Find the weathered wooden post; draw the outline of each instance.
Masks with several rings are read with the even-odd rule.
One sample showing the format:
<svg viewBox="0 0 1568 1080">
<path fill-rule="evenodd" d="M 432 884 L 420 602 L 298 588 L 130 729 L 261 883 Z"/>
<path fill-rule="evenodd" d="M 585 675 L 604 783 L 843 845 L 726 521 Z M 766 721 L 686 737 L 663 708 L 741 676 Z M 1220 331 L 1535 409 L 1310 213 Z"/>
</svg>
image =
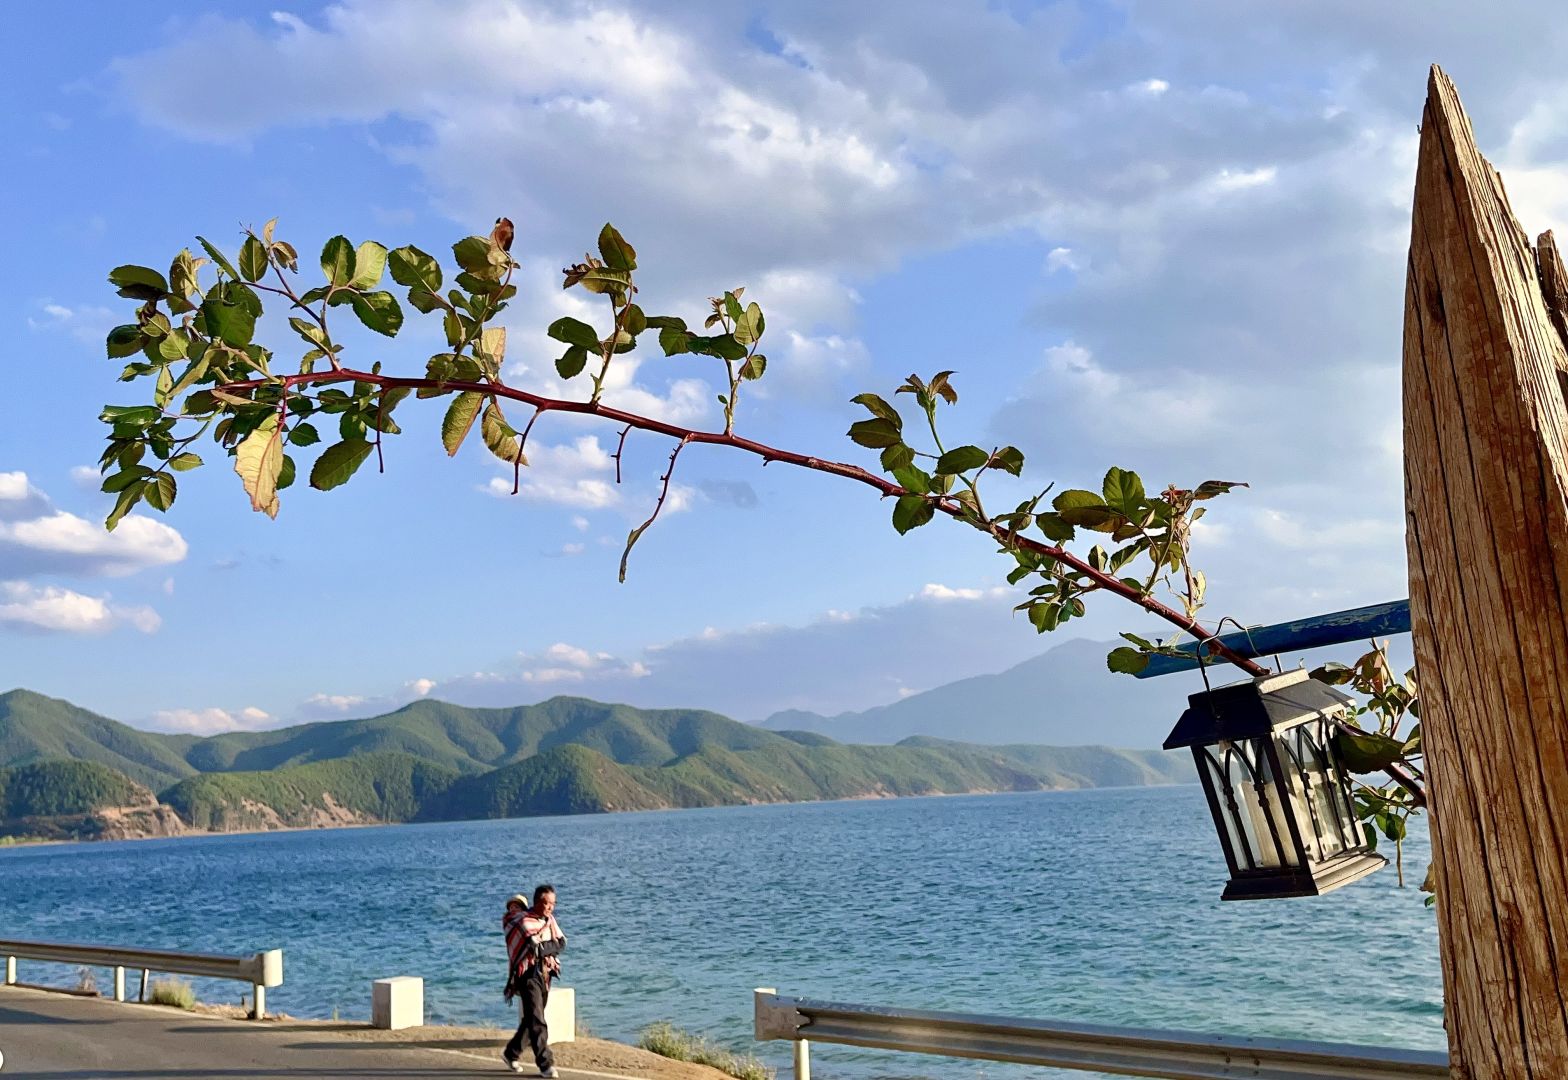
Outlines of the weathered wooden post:
<svg viewBox="0 0 1568 1080">
<path fill-rule="evenodd" d="M 1422 124 L 1407 280 L 1403 360 L 1405 457 L 1410 596 L 1429 784 L 1445 1005 L 1453 1076 L 1477 1080 L 1553 1080 L 1568 1076 L 1568 618 L 1568 419 L 1558 378 L 1568 361 L 1549 289 L 1561 292 L 1561 268 L 1548 238 L 1539 254 L 1549 263 L 1544 282 L 1537 251 L 1512 215 L 1500 178 L 1480 153 L 1451 81 L 1434 67 Z"/>
</svg>

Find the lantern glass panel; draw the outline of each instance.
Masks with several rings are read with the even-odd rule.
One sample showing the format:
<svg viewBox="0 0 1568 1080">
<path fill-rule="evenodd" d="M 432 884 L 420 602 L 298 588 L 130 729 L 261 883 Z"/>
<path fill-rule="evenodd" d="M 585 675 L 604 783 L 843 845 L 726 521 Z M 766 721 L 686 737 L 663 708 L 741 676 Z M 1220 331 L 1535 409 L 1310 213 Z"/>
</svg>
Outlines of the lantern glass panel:
<svg viewBox="0 0 1568 1080">
<path fill-rule="evenodd" d="M 1326 720 L 1297 725 L 1277 734 L 1280 759 L 1289 776 L 1297 822 L 1310 854 L 1318 861 L 1324 861 L 1361 844 L 1354 814 L 1346 795 L 1344 778 L 1333 765 L 1327 749 L 1327 740 L 1332 736 Z"/>
<path fill-rule="evenodd" d="M 1299 865 L 1299 860 L 1293 850 L 1285 808 L 1281 804 L 1281 790 L 1269 761 L 1265 739 L 1248 739 L 1231 744 L 1225 751 L 1227 782 L 1238 806 L 1239 821 L 1254 867 L 1271 869 Z"/>
</svg>

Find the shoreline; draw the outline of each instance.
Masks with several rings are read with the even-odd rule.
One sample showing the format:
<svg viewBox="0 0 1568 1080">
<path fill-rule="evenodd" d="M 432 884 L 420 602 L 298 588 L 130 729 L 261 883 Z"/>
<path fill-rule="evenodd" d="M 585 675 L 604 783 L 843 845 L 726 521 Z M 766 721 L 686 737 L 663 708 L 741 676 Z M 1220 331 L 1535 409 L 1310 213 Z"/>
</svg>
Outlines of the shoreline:
<svg viewBox="0 0 1568 1080">
<path fill-rule="evenodd" d="M 1053 787 L 1005 790 L 984 789 L 956 792 L 933 792 L 910 795 L 871 793 L 828 799 L 757 801 L 681 807 L 677 806 L 642 809 L 590 811 L 578 813 L 525 815 L 506 817 L 461 818 L 420 821 L 368 821 L 231 830 L 206 830 L 191 828 L 178 833 L 98 838 L 56 838 L 17 836 L 0 837 L 0 858 L 8 850 L 46 846 L 87 845 L 237 836 L 244 836 L 394 827 L 443 825 L 495 821 L 534 821 L 546 819 L 600 817 L 617 814 L 646 814 L 777 806 L 802 806 L 883 801 L 1007 796 L 1163 789 L 1198 785 L 1194 781 L 1155 784 Z"/>
</svg>

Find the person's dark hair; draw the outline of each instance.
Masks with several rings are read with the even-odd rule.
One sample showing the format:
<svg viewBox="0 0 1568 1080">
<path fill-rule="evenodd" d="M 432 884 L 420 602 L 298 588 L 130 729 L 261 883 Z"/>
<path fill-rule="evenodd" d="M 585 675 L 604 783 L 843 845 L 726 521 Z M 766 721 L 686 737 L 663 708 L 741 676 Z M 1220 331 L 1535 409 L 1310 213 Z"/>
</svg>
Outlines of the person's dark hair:
<svg viewBox="0 0 1568 1080">
<path fill-rule="evenodd" d="M 534 889 L 533 898 L 533 903 L 536 908 L 539 904 L 545 894 L 555 894 L 556 891 L 552 884 L 541 884 Z"/>
</svg>

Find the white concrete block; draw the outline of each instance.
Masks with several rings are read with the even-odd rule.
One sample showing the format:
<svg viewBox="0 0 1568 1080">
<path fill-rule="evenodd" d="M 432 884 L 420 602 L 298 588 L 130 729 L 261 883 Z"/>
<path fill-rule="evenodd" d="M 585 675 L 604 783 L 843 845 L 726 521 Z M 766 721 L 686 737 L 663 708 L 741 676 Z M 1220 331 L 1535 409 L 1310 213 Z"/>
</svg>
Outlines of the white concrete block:
<svg viewBox="0 0 1568 1080">
<path fill-rule="evenodd" d="M 560 986 L 553 986 L 550 991 L 546 1005 L 545 1016 L 548 1032 L 548 1040 L 551 1045 L 573 1042 L 575 1038 L 575 988 Z"/>
<path fill-rule="evenodd" d="M 372 981 L 372 1027 L 393 1030 L 423 1025 L 423 981 L 421 977 L 401 976 Z"/>
</svg>

